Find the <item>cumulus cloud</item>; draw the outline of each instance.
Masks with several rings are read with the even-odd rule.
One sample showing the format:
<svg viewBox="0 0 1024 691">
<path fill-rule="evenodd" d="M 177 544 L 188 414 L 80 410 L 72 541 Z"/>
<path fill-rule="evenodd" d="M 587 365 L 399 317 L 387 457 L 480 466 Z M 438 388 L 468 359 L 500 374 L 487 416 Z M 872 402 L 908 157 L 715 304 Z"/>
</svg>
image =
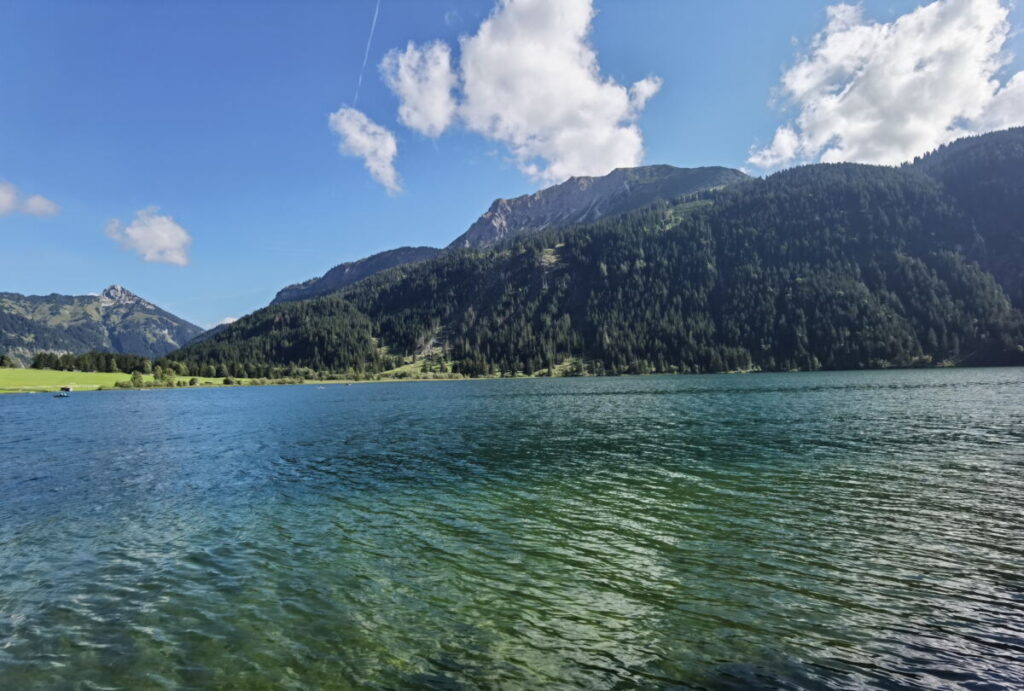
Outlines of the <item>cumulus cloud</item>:
<svg viewBox="0 0 1024 691">
<path fill-rule="evenodd" d="M 1024 76 L 1018 72 L 1003 86 L 996 75 L 1008 60 L 1002 49 L 1009 34 L 1008 9 L 998 0 L 938 0 L 885 23 L 866 21 L 859 7 L 843 4 L 829 7 L 827 27 L 812 40 L 809 48 L 783 76 L 779 92 L 799 110 L 795 120 L 779 128 L 769 146 L 751 151 L 750 162 L 766 169 L 795 161 L 853 161 L 881 164 L 897 164 L 963 135 L 1024 124 Z"/>
<path fill-rule="evenodd" d="M 397 142 L 392 132 L 371 120 L 360 111 L 349 107 L 343 107 L 329 116 L 329 125 L 340 137 L 339 149 L 344 154 L 362 158 L 365 166 L 375 180 L 383 185 L 392 194 L 400 190 L 397 172 L 394 167 L 394 159 L 397 154 Z"/>
<path fill-rule="evenodd" d="M 646 77 L 627 88 L 601 73 L 597 56 L 587 41 L 594 13 L 591 0 L 501 0 L 472 36 L 461 37 L 458 67 L 453 66 L 449 47 L 440 40 L 420 47 L 410 42 L 403 51 L 390 51 L 379 66 L 387 86 L 400 98 L 399 119 L 404 125 L 433 138 L 458 121 L 468 129 L 505 145 L 522 171 L 541 182 L 557 182 L 576 175 L 604 175 L 614 168 L 640 165 L 643 158 L 643 136 L 636 122 L 647 102 L 663 84 L 657 76 Z"/>
<path fill-rule="evenodd" d="M 404 51 L 390 50 L 379 66 L 386 84 L 400 99 L 399 118 L 404 125 L 432 138 L 440 135 L 452 121 L 456 108 L 452 93 L 457 81 L 451 67 L 450 48 L 439 40 L 421 47 L 409 42 Z"/>
<path fill-rule="evenodd" d="M 596 54 L 587 41 L 594 13 L 591 0 L 503 0 L 472 36 L 462 38 L 460 63 L 463 98 L 459 112 L 467 128 L 507 145 L 522 170 L 540 181 L 555 182 L 576 175 L 604 175 L 614 168 L 640 165 L 643 157 L 643 137 L 635 121 L 647 100 L 660 88 L 660 80 L 652 76 L 627 88 L 601 75 Z"/>
<path fill-rule="evenodd" d="M 216 323 L 214 326 L 221 326 L 228 325 L 237 321 L 237 318 L 231 317 L 225 317 L 225 318 Z"/>
<path fill-rule="evenodd" d="M 772 143 L 769 147 L 752 152 L 748 162 L 763 168 L 773 168 L 794 160 L 799 154 L 801 147 L 801 139 L 799 134 L 789 126 L 781 126 L 775 132 Z"/>
<path fill-rule="evenodd" d="M 106 235 L 126 248 L 136 252 L 147 262 L 163 262 L 183 266 L 189 263 L 187 252 L 192 239 L 188 232 L 174 221 L 172 217 L 159 214 L 157 207 L 148 207 L 137 212 L 132 222 L 127 227 L 118 219 L 110 221 L 105 228 Z"/>
<path fill-rule="evenodd" d="M 15 212 L 19 212 L 31 215 L 42 216 L 55 215 L 59 210 L 59 206 L 47 198 L 37 194 L 30 196 L 22 201 L 16 186 L 8 182 L 0 181 L 0 216 L 8 215 Z"/>
<path fill-rule="evenodd" d="M 39 216 L 46 216 L 58 214 L 59 206 L 52 201 L 41 195 L 36 194 L 29 197 L 22 203 L 21 210 L 27 214 Z"/>
</svg>

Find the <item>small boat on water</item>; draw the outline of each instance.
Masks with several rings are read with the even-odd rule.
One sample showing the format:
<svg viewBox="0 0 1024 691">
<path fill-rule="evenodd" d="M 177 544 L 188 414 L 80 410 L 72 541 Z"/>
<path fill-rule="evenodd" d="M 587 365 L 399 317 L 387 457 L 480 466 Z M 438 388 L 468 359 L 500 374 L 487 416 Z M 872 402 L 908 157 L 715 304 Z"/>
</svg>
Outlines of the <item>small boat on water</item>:
<svg viewBox="0 0 1024 691">
<path fill-rule="evenodd" d="M 61 387 L 60 391 L 53 396 L 59 398 L 69 398 L 72 388 L 65 386 L 66 387 Z"/>
</svg>

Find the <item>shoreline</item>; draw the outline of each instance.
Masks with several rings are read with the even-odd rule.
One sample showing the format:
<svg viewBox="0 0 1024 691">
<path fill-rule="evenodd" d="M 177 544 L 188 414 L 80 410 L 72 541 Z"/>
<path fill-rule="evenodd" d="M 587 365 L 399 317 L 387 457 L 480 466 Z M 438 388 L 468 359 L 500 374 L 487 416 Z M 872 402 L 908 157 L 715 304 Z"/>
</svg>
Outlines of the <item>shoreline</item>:
<svg viewBox="0 0 1024 691">
<path fill-rule="evenodd" d="M 393 377 L 381 376 L 365 379 L 340 379 L 292 381 L 267 381 L 254 384 L 252 379 L 237 379 L 236 383 L 226 384 L 221 380 L 213 378 L 201 378 L 196 385 L 148 386 L 136 388 L 119 387 L 111 383 L 97 384 L 68 381 L 64 383 L 30 384 L 19 387 L 3 386 L 5 370 L 0 370 L 0 395 L 13 395 L 56 394 L 62 386 L 73 386 L 73 393 L 86 393 L 108 391 L 194 390 L 208 389 L 286 386 L 375 384 L 392 383 L 455 382 L 504 380 L 586 379 L 630 377 L 673 376 L 698 376 L 823 373 L 830 372 L 869 372 L 919 370 L 950 370 L 1016 368 L 1021 365 L 970 365 L 966 366 L 895 367 L 854 369 L 780 370 L 739 370 L 698 373 L 660 372 L 629 374 L 600 375 L 586 374 L 569 376 L 558 374 L 502 376 L 498 375 L 441 377 Z M 57 370 L 33 370 L 26 368 L 13 368 L 5 371 L 24 372 L 28 371 L 50 374 L 60 372 L 69 376 L 94 375 L 110 375 L 114 373 L 72 372 Z M 179 377 L 178 382 L 188 382 L 191 377 Z M 152 375 L 146 375 L 148 382 L 153 381 Z M 122 373 L 116 373 L 121 377 L 129 377 Z M 116 381 L 129 381 L 123 378 Z"/>
</svg>

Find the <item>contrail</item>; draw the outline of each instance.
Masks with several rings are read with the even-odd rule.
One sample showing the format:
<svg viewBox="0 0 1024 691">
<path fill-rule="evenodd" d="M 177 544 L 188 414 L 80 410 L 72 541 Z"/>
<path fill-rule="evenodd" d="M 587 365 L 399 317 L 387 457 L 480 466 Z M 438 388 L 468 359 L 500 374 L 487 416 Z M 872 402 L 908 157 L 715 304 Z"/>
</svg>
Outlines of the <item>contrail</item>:
<svg viewBox="0 0 1024 691">
<path fill-rule="evenodd" d="M 369 54 L 380 8 L 381 0 L 377 0 L 366 47 L 363 63 L 359 73 L 355 95 L 353 101 L 353 105 L 357 104 L 359 92 L 361 88 L 362 80 Z"/>
</svg>

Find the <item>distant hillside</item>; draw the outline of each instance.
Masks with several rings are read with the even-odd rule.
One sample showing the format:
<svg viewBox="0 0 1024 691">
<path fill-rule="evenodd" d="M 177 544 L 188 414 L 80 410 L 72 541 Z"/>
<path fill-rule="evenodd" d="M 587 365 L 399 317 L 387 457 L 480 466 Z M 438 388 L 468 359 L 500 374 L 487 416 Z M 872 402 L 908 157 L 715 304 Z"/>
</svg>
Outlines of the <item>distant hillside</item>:
<svg viewBox="0 0 1024 691">
<path fill-rule="evenodd" d="M 152 358 L 160 357 L 174 350 L 202 332 L 201 328 L 165 311 L 121 287 L 114 284 L 98 295 L 70 296 L 53 294 L 45 296 L 26 296 L 14 293 L 0 293 L 0 353 L 7 353 L 26 363 L 35 352 L 45 351 L 80 353 L 95 350 L 134 354 Z"/>
<path fill-rule="evenodd" d="M 335 371 L 373 372 L 418 358 L 416 366 L 471 374 L 534 372 L 563 364 L 570 371 L 596 373 L 875 368 L 896 366 L 1024 364 L 1024 315 L 1008 296 L 1017 288 L 1024 255 L 1018 218 L 1024 174 L 1024 129 L 953 144 L 915 164 L 895 168 L 847 164 L 808 165 L 583 225 L 518 235 L 492 247 L 452 250 L 426 261 L 381 272 L 330 295 L 294 305 L 276 305 L 243 318 L 207 342 L 179 351 L 171 356 L 198 365 L 229 363 L 248 373 L 290 365 Z M 315 316 L 322 321 L 316 336 L 305 326 Z M 382 349 L 367 355 L 371 341 Z"/>
<path fill-rule="evenodd" d="M 435 257 L 441 250 L 429 247 L 404 247 L 382 252 L 360 260 L 341 264 L 328 271 L 324 276 L 288 286 L 278 292 L 271 304 L 303 300 L 328 294 L 336 291 L 375 273 L 401 265 L 413 263 Z"/>
<path fill-rule="evenodd" d="M 490 246 L 512 237 L 556 227 L 593 222 L 605 217 L 638 209 L 659 200 L 668 200 L 745 180 L 747 176 L 740 171 L 723 167 L 677 168 L 666 164 L 617 169 L 602 177 L 574 177 L 560 184 L 512 199 L 498 199 L 469 229 L 450 244 L 449 248 L 481 248 Z"/>
</svg>

